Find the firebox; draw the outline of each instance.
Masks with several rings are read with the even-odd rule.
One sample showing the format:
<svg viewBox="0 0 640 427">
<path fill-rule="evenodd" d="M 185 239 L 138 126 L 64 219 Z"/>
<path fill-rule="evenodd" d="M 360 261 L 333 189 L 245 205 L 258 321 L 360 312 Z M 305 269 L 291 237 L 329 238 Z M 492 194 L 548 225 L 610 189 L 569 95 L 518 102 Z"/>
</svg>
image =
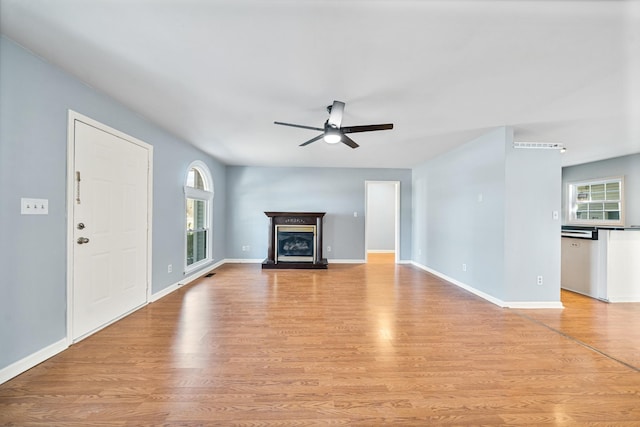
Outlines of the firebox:
<svg viewBox="0 0 640 427">
<path fill-rule="evenodd" d="M 316 225 L 304 226 L 276 225 L 276 236 L 277 240 L 276 253 L 276 258 L 278 262 L 313 262 L 315 258 L 316 246 Z"/>
</svg>

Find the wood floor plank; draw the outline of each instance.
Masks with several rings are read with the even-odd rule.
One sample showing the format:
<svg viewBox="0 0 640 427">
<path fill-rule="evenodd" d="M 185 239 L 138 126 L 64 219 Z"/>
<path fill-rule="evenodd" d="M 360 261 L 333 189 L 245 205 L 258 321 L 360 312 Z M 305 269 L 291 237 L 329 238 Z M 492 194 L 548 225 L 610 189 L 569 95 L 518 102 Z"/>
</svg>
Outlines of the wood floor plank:
<svg viewBox="0 0 640 427">
<path fill-rule="evenodd" d="M 38 366 L 0 386 L 0 425 L 45 426 L 233 425 L 238 426 L 514 425 L 640 425 L 640 304 L 608 304 L 563 291 L 564 310 L 512 310 L 500 308 L 412 266 L 390 264 L 388 256 L 363 265 L 331 265 L 328 270 L 261 270 L 260 265 L 228 264 L 217 269 L 215 276 L 198 280 L 110 326 Z"/>
</svg>

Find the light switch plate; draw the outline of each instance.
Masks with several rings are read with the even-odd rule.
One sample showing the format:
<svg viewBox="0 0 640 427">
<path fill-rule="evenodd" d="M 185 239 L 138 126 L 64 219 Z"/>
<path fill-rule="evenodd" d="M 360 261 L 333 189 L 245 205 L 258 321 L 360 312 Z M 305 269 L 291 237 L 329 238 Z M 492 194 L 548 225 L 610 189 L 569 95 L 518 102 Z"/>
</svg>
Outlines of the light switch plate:
<svg viewBox="0 0 640 427">
<path fill-rule="evenodd" d="M 21 214 L 26 215 L 48 215 L 48 199 L 39 199 L 25 198 L 21 198 Z"/>
</svg>

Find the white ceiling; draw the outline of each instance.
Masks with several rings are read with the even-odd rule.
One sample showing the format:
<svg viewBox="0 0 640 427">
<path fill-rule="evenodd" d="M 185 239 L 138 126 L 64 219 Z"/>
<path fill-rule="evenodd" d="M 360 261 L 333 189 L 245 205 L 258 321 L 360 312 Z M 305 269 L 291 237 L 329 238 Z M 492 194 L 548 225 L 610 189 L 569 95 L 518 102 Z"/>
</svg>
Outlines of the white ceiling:
<svg viewBox="0 0 640 427">
<path fill-rule="evenodd" d="M 0 0 L 0 28 L 3 34 L 227 164 L 277 166 L 414 167 L 499 125 L 514 126 L 516 141 L 564 143 L 564 166 L 640 152 L 640 1 L 560 1 L 234 0 Z M 273 120 L 321 127 L 328 116 L 325 108 L 335 100 L 346 102 L 343 126 L 393 122 L 394 130 L 351 135 L 361 145 L 356 151 L 342 144 L 330 145 L 320 141 L 303 148 L 297 145 L 317 135 L 315 131 L 273 125 Z"/>
</svg>

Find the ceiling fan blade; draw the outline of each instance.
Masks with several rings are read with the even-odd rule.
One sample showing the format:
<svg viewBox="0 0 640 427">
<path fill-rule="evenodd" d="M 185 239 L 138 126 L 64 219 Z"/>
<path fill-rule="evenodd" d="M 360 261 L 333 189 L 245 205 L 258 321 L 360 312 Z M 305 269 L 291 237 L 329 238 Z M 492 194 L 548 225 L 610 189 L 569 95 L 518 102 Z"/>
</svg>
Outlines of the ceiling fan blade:
<svg viewBox="0 0 640 427">
<path fill-rule="evenodd" d="M 305 146 L 314 142 L 324 137 L 324 133 L 323 133 L 299 145 L 301 146 Z"/>
<path fill-rule="evenodd" d="M 299 128 L 314 130 L 320 131 L 324 131 L 324 129 L 322 128 L 308 126 L 295 124 L 287 123 L 282 122 L 274 121 L 274 124 L 287 126 Z"/>
<path fill-rule="evenodd" d="M 343 134 L 341 138 L 341 142 L 342 142 L 350 147 L 354 149 L 359 147 L 359 145 L 349 137 L 348 136 Z"/>
<path fill-rule="evenodd" d="M 330 110 L 330 116 L 328 120 L 328 124 L 332 125 L 339 128 L 341 124 L 344 110 L 345 104 L 344 102 L 334 100 Z"/>
<path fill-rule="evenodd" d="M 344 127 L 340 129 L 342 133 L 353 133 L 384 130 L 389 130 L 393 129 L 393 123 L 388 124 L 367 125 L 357 126 L 352 126 Z"/>
</svg>

